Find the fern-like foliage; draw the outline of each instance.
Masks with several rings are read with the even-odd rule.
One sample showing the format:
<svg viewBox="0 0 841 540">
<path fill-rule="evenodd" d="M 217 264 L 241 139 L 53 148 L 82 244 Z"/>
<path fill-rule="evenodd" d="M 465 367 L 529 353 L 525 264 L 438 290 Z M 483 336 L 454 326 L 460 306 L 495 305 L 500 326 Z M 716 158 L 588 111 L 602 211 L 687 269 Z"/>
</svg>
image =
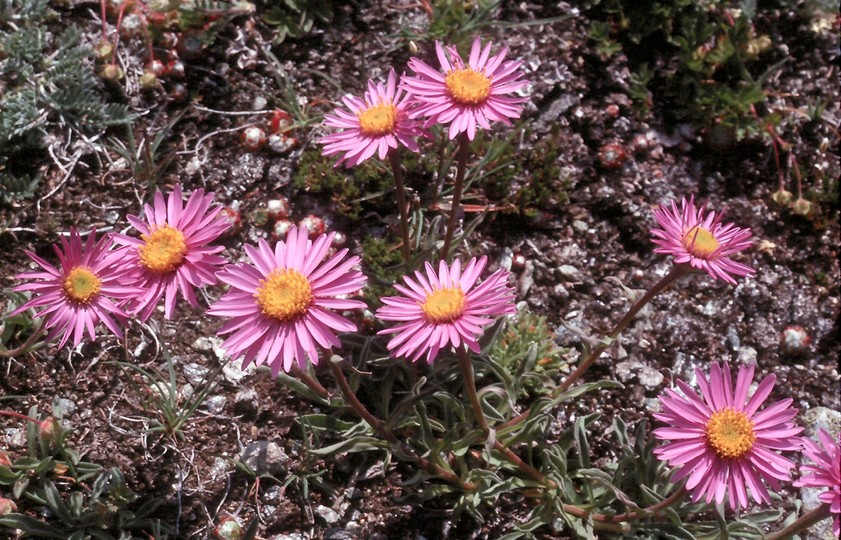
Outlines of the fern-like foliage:
<svg viewBox="0 0 841 540">
<path fill-rule="evenodd" d="M 0 82 L 5 88 L 0 110 L 0 200 L 4 202 L 29 197 L 34 193 L 38 177 L 33 173 L 38 161 L 31 158 L 43 147 L 45 137 L 51 130 L 69 128 L 80 133 L 91 134 L 101 132 L 111 125 L 129 122 L 130 116 L 124 105 L 104 103 L 99 93 L 100 81 L 91 67 L 92 50 L 81 42 L 82 33 L 76 26 L 70 26 L 56 37 L 51 37 L 44 23 L 55 15 L 49 8 L 47 0 L 0 0 Z M 22 168 L 15 161 L 19 158 L 26 162 Z"/>
</svg>

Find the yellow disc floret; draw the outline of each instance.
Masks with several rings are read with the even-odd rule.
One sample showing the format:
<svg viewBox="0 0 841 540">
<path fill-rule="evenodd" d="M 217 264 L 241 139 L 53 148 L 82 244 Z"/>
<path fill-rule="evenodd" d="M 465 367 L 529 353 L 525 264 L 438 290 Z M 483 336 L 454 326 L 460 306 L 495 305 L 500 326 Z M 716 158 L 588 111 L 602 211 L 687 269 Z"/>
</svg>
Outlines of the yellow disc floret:
<svg viewBox="0 0 841 540">
<path fill-rule="evenodd" d="M 101 285 L 101 281 L 91 269 L 81 266 L 76 266 L 66 276 L 63 285 L 63 289 L 69 299 L 81 303 L 87 303 L 100 291 Z"/>
<path fill-rule="evenodd" d="M 719 247 L 719 243 L 715 237 L 708 229 L 696 225 L 685 233 L 682 240 L 685 248 L 694 256 L 700 258 L 705 258 L 716 252 Z"/>
<path fill-rule="evenodd" d="M 366 136 L 371 137 L 377 137 L 394 133 L 397 121 L 397 114 L 396 107 L 391 104 L 380 104 L 369 108 L 358 113 L 357 117 L 359 122 L 361 132 Z"/>
<path fill-rule="evenodd" d="M 445 85 L 448 95 L 456 102 L 461 105 L 470 106 L 475 106 L 480 105 L 486 102 L 490 95 L 491 85 L 491 79 L 483 74 L 470 68 L 450 71 L 445 78 Z"/>
<path fill-rule="evenodd" d="M 457 319 L 464 313 L 465 305 L 465 296 L 460 287 L 453 287 L 436 290 L 429 294 L 424 302 L 421 306 L 421 310 L 428 321 L 435 324 L 448 323 Z"/>
<path fill-rule="evenodd" d="M 740 458 L 750 451 L 757 437 L 754 431 L 754 424 L 744 412 L 737 411 L 731 408 L 727 408 L 714 412 L 706 424 L 705 429 L 708 444 L 721 459 L 735 459 Z"/>
<path fill-rule="evenodd" d="M 181 264 L 187 252 L 187 247 L 183 233 L 177 229 L 167 225 L 152 231 L 149 235 L 140 235 L 144 243 L 139 249 L 139 257 L 142 264 L 151 271 L 157 273 L 167 273 L 177 269 Z"/>
<path fill-rule="evenodd" d="M 266 279 L 260 281 L 260 285 L 256 291 L 255 296 L 263 314 L 283 322 L 295 320 L 306 314 L 313 300 L 313 294 L 310 282 L 304 275 L 295 270 L 287 269 L 276 269 L 268 275 Z"/>
</svg>

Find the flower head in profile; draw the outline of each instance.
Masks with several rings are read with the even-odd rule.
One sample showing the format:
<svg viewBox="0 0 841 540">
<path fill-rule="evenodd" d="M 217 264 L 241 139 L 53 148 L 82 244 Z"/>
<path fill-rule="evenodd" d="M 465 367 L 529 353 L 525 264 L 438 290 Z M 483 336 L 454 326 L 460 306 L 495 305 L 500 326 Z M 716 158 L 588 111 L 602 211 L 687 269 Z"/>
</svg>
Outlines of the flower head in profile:
<svg viewBox="0 0 841 540">
<path fill-rule="evenodd" d="M 526 98 L 509 95 L 522 89 L 528 85 L 519 69 L 522 61 L 506 61 L 507 47 L 490 57 L 492 42 L 483 46 L 478 36 L 473 42 L 466 66 L 455 46 L 442 47 L 441 42 L 436 42 L 437 57 L 443 73 L 417 58 L 411 58 L 407 66 L 415 72 L 415 77 L 403 77 L 400 85 L 412 94 L 415 106 L 410 114 L 411 118 L 428 117 L 426 127 L 436 124 L 449 124 L 448 137 L 453 140 L 459 133 L 466 133 L 469 140 L 474 140 L 477 126 L 489 130 L 491 122 L 499 121 L 511 126 L 510 118 L 519 118 Z"/>
<path fill-rule="evenodd" d="M 740 367 L 734 388 L 728 363 L 712 363 L 709 381 L 698 368 L 696 374 L 701 393 L 700 398 L 684 381 L 676 380 L 683 396 L 670 389 L 660 399 L 662 411 L 653 416 L 669 425 L 654 430 L 655 437 L 668 442 L 654 451 L 659 459 L 679 468 L 673 478 L 673 482 L 688 477 L 686 487 L 692 494 L 693 502 L 703 499 L 708 503 L 714 500 L 718 505 L 728 496 L 731 508 L 748 506 L 747 487 L 757 503 L 771 502 L 764 480 L 777 492 L 780 488 L 779 481 L 789 481 L 794 463 L 778 454 L 777 450 L 796 450 L 801 447 L 798 435 L 802 429 L 790 421 L 798 414 L 790 399 L 781 400 L 759 411 L 774 387 L 775 375 L 770 375 L 761 381 L 753 395 L 748 399 L 749 388 L 753 379 L 754 365 Z"/>
<path fill-rule="evenodd" d="M 209 245 L 226 231 L 230 225 L 228 220 L 216 216 L 222 207 L 211 208 L 214 194 L 198 189 L 192 193 L 184 205 L 181 188 L 178 184 L 167 198 L 160 192 L 155 193 L 153 205 L 145 205 L 146 222 L 132 215 L 127 216 L 128 221 L 140 234 L 140 239 L 124 235 L 115 235 L 115 240 L 124 246 L 120 251 L 124 258 L 124 264 L 136 271 L 137 284 L 143 291 L 131 304 L 132 311 L 143 321 L 149 318 L 162 296 L 165 296 L 165 318 L 169 319 L 173 316 L 178 290 L 191 306 L 197 306 L 197 301 L 193 288 L 215 284 L 217 268 L 227 262 L 223 257 L 215 255 L 223 250 L 222 246 Z"/>
<path fill-rule="evenodd" d="M 393 285 L 403 296 L 385 297 L 381 299 L 384 304 L 375 314 L 384 321 L 399 321 L 399 325 L 378 332 L 382 334 L 396 333 L 387 346 L 392 355 L 406 357 L 416 361 L 425 353 L 427 362 L 432 363 L 440 351 L 447 346 L 459 347 L 463 343 L 474 352 L 479 352 L 478 340 L 482 335 L 484 327 L 493 323 L 493 317 L 514 312 L 514 293 L 507 283 L 510 273 L 502 269 L 498 270 L 480 284 L 475 285 L 487 262 L 487 256 L 480 259 L 473 258 L 463 270 L 458 259 L 448 266 L 445 261 L 440 261 L 437 273 L 427 261 L 425 275 L 417 270 L 414 274 L 414 279 L 404 275 L 405 286 Z"/>
<path fill-rule="evenodd" d="M 362 273 L 354 268 L 359 262 L 358 256 L 345 259 L 348 250 L 344 249 L 324 260 L 331 245 L 334 234 L 322 235 L 312 241 L 304 227 L 292 227 L 288 233 L 286 241 L 277 242 L 273 251 L 266 241 L 260 240 L 258 246 L 245 245 L 245 250 L 254 265 L 244 263 L 230 264 L 218 274 L 220 280 L 232 288 L 207 311 L 212 315 L 232 318 L 218 331 L 220 335 L 231 334 L 222 345 L 232 359 L 243 357 L 243 368 L 253 362 L 270 365 L 274 376 L 282 370 L 288 373 L 294 364 L 305 369 L 308 360 L 317 365 L 319 347 L 328 350 L 341 345 L 336 333 L 353 331 L 357 328 L 352 322 L 332 311 L 365 308 L 364 302 L 343 298 L 359 291 L 367 280 Z"/>
<path fill-rule="evenodd" d="M 841 532 L 841 436 L 834 438 L 822 428 L 818 433 L 820 445 L 808 438 L 802 438 L 803 452 L 814 464 L 800 466 L 801 478 L 793 483 L 798 487 L 828 488 L 819 495 L 819 500 L 829 505 L 830 511 L 834 515 L 833 530 L 835 537 L 839 537 Z"/>
<path fill-rule="evenodd" d="M 673 255 L 677 264 L 687 263 L 697 269 L 704 270 L 715 279 L 720 278 L 731 284 L 736 284 L 734 276 L 751 276 L 756 272 L 753 268 L 732 260 L 730 256 L 746 249 L 751 245 L 751 230 L 736 227 L 733 223 L 721 224 L 722 213 L 706 212 L 704 207 L 696 208 L 693 196 L 688 202 L 684 197 L 679 208 L 674 201 L 671 206 L 663 205 L 653 212 L 660 227 L 652 230 L 654 237 L 653 242 L 659 246 L 654 252 Z"/>
<path fill-rule="evenodd" d="M 419 121 L 410 119 L 408 113 L 408 97 L 402 90 L 398 90 L 396 75 L 393 69 L 389 73 L 386 85 L 369 80 L 368 89 L 364 94 L 362 99 L 352 96 L 343 97 L 343 102 L 349 111 L 337 107 L 332 114 L 325 115 L 325 124 L 332 127 L 343 129 L 343 131 L 323 137 L 319 142 L 324 145 L 323 153 L 327 156 L 342 154 L 336 166 L 343 163 L 348 167 L 355 166 L 376 154 L 381 159 L 385 159 L 389 151 L 402 145 L 417 153 L 419 149 L 415 139 L 424 133 Z"/>
<path fill-rule="evenodd" d="M 61 238 L 61 247 L 52 245 L 59 261 L 59 268 L 26 250 L 27 255 L 41 267 L 42 271 L 19 274 L 16 278 L 32 281 L 13 287 L 14 291 L 32 291 L 33 297 L 9 315 L 13 316 L 32 308 L 44 308 L 35 315 L 44 318 L 49 340 L 61 334 L 59 347 L 63 347 L 72 335 L 74 347 L 80 344 L 86 332 L 91 341 L 95 340 L 95 328 L 100 321 L 106 328 L 119 337 L 128 315 L 116 304 L 137 295 L 138 290 L 121 284 L 127 270 L 119 265 L 115 250 L 111 252 L 112 240 L 106 235 L 96 241 L 96 231 L 91 231 L 85 243 L 76 229 L 71 229 L 69 236 Z"/>
</svg>

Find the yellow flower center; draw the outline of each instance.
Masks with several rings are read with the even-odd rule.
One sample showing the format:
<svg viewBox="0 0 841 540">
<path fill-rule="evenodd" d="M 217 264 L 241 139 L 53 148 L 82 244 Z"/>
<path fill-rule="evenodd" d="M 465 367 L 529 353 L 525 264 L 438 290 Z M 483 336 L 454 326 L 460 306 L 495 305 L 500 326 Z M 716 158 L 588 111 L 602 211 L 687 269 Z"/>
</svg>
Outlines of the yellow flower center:
<svg viewBox="0 0 841 540">
<path fill-rule="evenodd" d="M 699 258 L 706 258 L 715 252 L 719 247 L 719 243 L 713 234 L 707 229 L 700 226 L 696 226 L 684 233 L 683 240 L 683 245 L 691 254 Z"/>
<path fill-rule="evenodd" d="M 101 285 L 101 281 L 93 271 L 88 268 L 81 266 L 76 266 L 66 276 L 63 284 L 63 288 L 68 298 L 79 303 L 87 303 L 100 291 Z"/>
<path fill-rule="evenodd" d="M 709 444 L 720 458 L 727 459 L 735 459 L 744 456 L 753 446 L 757 436 L 753 430 L 754 424 L 745 413 L 737 411 L 731 408 L 727 408 L 715 412 L 708 421 L 705 427 L 706 437 Z"/>
<path fill-rule="evenodd" d="M 397 114 L 396 107 L 391 104 L 380 104 L 382 105 L 373 106 L 357 114 L 361 132 L 366 136 L 371 137 L 377 137 L 393 133 L 395 129 L 397 121 Z"/>
<path fill-rule="evenodd" d="M 161 274 L 171 272 L 180 266 L 187 252 L 187 247 L 183 233 L 177 229 L 165 224 L 163 227 L 153 231 L 148 235 L 140 235 L 145 244 L 139 248 L 139 257 L 142 264 L 151 271 Z"/>
<path fill-rule="evenodd" d="M 445 85 L 447 92 L 452 99 L 461 105 L 474 106 L 483 104 L 489 98 L 491 87 L 491 79 L 482 73 L 473 70 L 469 68 L 450 71 L 445 78 Z"/>
<path fill-rule="evenodd" d="M 297 271 L 289 269 L 275 269 L 266 279 L 261 281 L 255 296 L 263 314 L 283 322 L 294 320 L 306 314 L 313 299 L 312 288 L 308 279 Z"/>
<path fill-rule="evenodd" d="M 454 287 L 436 290 L 427 296 L 426 301 L 421 305 L 421 309 L 427 320 L 432 323 L 438 324 L 451 322 L 457 319 L 463 314 L 465 307 L 465 296 L 460 287 Z"/>
</svg>

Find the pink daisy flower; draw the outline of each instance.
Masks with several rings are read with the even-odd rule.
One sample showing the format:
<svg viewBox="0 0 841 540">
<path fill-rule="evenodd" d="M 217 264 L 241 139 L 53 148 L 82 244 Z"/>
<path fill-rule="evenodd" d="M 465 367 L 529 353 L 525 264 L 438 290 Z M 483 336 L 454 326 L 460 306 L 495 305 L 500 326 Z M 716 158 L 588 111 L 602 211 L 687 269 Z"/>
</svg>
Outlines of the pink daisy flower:
<svg viewBox="0 0 841 540">
<path fill-rule="evenodd" d="M 333 114 L 325 115 L 325 125 L 343 129 L 343 131 L 323 137 L 319 143 L 324 145 L 323 155 L 329 156 L 343 154 L 335 166 L 345 163 L 347 167 L 355 166 L 377 153 L 380 159 L 385 159 L 390 149 L 395 149 L 402 145 L 417 153 L 419 149 L 415 139 L 424 133 L 419 122 L 409 118 L 407 106 L 409 97 L 397 88 L 397 80 L 393 68 L 389 74 L 386 85 L 369 80 L 368 89 L 361 99 L 351 96 L 345 96 L 342 100 L 350 112 L 342 109 L 336 109 Z"/>
<path fill-rule="evenodd" d="M 796 436 L 802 429 L 790 421 L 798 414 L 790 399 L 781 400 L 757 412 L 773 388 L 776 376 L 770 375 L 761 381 L 753 395 L 747 399 L 755 366 L 740 367 L 734 390 L 729 364 L 712 363 L 709 381 L 698 368 L 695 373 L 702 393 L 700 398 L 684 381 L 676 381 L 684 396 L 670 389 L 660 399 L 663 412 L 653 415 L 670 426 L 654 430 L 655 437 L 669 442 L 654 451 L 659 459 L 679 468 L 672 481 L 688 478 L 686 488 L 691 491 L 693 503 L 703 498 L 708 504 L 713 500 L 720 505 L 727 493 L 731 508 L 748 506 L 747 486 L 757 504 L 771 501 L 763 479 L 776 491 L 780 489 L 779 481 L 789 481 L 793 462 L 777 454 L 775 450 L 798 450 L 801 442 Z"/>
<path fill-rule="evenodd" d="M 416 77 L 403 77 L 400 85 L 412 94 L 416 106 L 410 113 L 410 118 L 428 117 L 426 127 L 436 124 L 449 124 L 448 136 L 451 140 L 464 131 L 470 140 L 474 139 L 477 125 L 485 129 L 490 129 L 490 122 L 499 121 L 510 126 L 512 118 L 519 118 L 526 98 L 507 96 L 529 85 L 518 70 L 522 61 L 504 61 L 508 47 L 490 58 L 491 42 L 482 47 L 480 39 L 475 37 L 466 67 L 455 46 L 442 47 L 441 42 L 436 42 L 436 52 L 443 74 L 416 57 L 409 60 L 408 67 L 415 72 Z"/>
<path fill-rule="evenodd" d="M 61 248 L 54 244 L 53 248 L 61 265 L 58 269 L 31 252 L 26 251 L 27 255 L 44 270 L 17 275 L 15 279 L 26 279 L 34 281 L 13 287 L 13 291 L 32 291 L 36 295 L 9 315 L 13 316 L 32 308 L 45 308 L 34 316 L 45 318 L 45 326 L 49 329 L 47 341 L 63 333 L 58 347 L 63 347 L 72 334 L 74 347 L 82 341 L 86 330 L 91 341 L 95 340 L 95 327 L 100 322 L 115 335 L 122 337 L 121 327 L 129 316 L 111 298 L 120 301 L 137 296 L 138 290 L 121 284 L 127 270 L 117 264 L 119 260 L 114 251 L 110 251 L 112 239 L 106 235 L 96 241 L 96 230 L 91 231 L 84 246 L 80 234 L 72 227 L 69 236 L 61 238 Z"/>
<path fill-rule="evenodd" d="M 818 435 L 821 445 L 808 438 L 802 438 L 803 452 L 815 465 L 800 465 L 801 478 L 793 483 L 798 487 L 828 488 L 818 496 L 821 501 L 829 505 L 831 513 L 835 515 L 833 525 L 833 532 L 836 537 L 841 536 L 841 446 L 841 435 L 835 439 L 827 431 L 820 429 Z"/>
<path fill-rule="evenodd" d="M 445 261 L 440 261 L 437 274 L 431 264 L 426 263 L 426 276 L 416 270 L 414 280 L 405 275 L 403 279 L 407 286 L 393 285 L 404 296 L 382 297 L 383 306 L 375 314 L 384 321 L 399 321 L 400 325 L 378 332 L 382 334 L 397 333 L 386 346 L 393 355 L 407 357 L 416 362 L 425 352 L 427 362 L 431 364 L 441 349 L 449 345 L 459 347 L 462 342 L 474 352 L 479 352 L 478 338 L 483 334 L 483 328 L 493 322 L 493 317 L 515 312 L 513 289 L 507 285 L 510 273 L 500 268 L 479 285 L 475 286 L 479 276 L 487 263 L 487 256 L 480 259 L 472 258 L 462 272 L 460 261 L 455 260 L 449 268 Z"/>
<path fill-rule="evenodd" d="M 232 288 L 208 310 L 208 314 L 232 318 L 219 330 L 219 334 L 231 334 L 223 344 L 229 356 L 236 358 L 243 356 L 243 368 L 251 363 L 271 365 L 273 377 L 282 369 L 289 373 L 293 363 L 304 369 L 308 358 L 313 365 L 318 363 L 318 347 L 328 350 L 342 346 L 335 333 L 355 331 L 357 326 L 332 311 L 365 308 L 364 302 L 340 298 L 358 292 L 366 281 L 364 274 L 352 268 L 360 261 L 356 256 L 344 260 L 348 250 L 344 249 L 322 262 L 329 250 L 335 233 L 320 236 L 314 241 L 309 240 L 305 227 L 292 227 L 285 241 L 278 242 L 273 252 L 267 242 L 261 239 L 257 247 L 246 245 L 245 250 L 254 266 L 244 263 L 230 264 L 218 274 L 220 280 Z"/>
<path fill-rule="evenodd" d="M 215 284 L 217 268 L 227 262 L 224 258 L 214 255 L 224 250 L 222 246 L 208 245 L 227 230 L 231 224 L 223 217 L 216 217 L 221 207 L 210 208 L 213 201 L 213 194 L 200 189 L 194 191 L 183 205 L 181 186 L 177 184 L 166 200 L 161 192 L 155 193 L 153 205 L 145 204 L 145 222 L 133 215 L 127 215 L 128 222 L 141 233 L 139 239 L 120 234 L 115 235 L 115 241 L 125 246 L 119 250 L 124 257 L 124 264 L 136 270 L 137 284 L 143 291 L 132 303 L 132 312 L 143 321 L 149 318 L 162 296 L 165 296 L 165 319 L 172 319 L 179 288 L 184 299 L 193 307 L 198 305 L 193 288 Z"/>
<path fill-rule="evenodd" d="M 712 212 L 706 213 L 705 207 L 696 208 L 693 196 L 689 201 L 682 199 L 680 209 L 674 201 L 670 207 L 665 204 L 653 212 L 660 228 L 652 229 L 653 242 L 659 246 L 654 252 L 674 255 L 676 264 L 688 263 L 694 268 L 706 271 L 715 279 L 720 278 L 731 284 L 736 284 L 734 276 L 752 276 L 756 272 L 753 268 L 732 260 L 730 256 L 746 249 L 751 245 L 751 230 L 736 227 L 731 223 L 721 225 L 722 214 Z"/>
</svg>

